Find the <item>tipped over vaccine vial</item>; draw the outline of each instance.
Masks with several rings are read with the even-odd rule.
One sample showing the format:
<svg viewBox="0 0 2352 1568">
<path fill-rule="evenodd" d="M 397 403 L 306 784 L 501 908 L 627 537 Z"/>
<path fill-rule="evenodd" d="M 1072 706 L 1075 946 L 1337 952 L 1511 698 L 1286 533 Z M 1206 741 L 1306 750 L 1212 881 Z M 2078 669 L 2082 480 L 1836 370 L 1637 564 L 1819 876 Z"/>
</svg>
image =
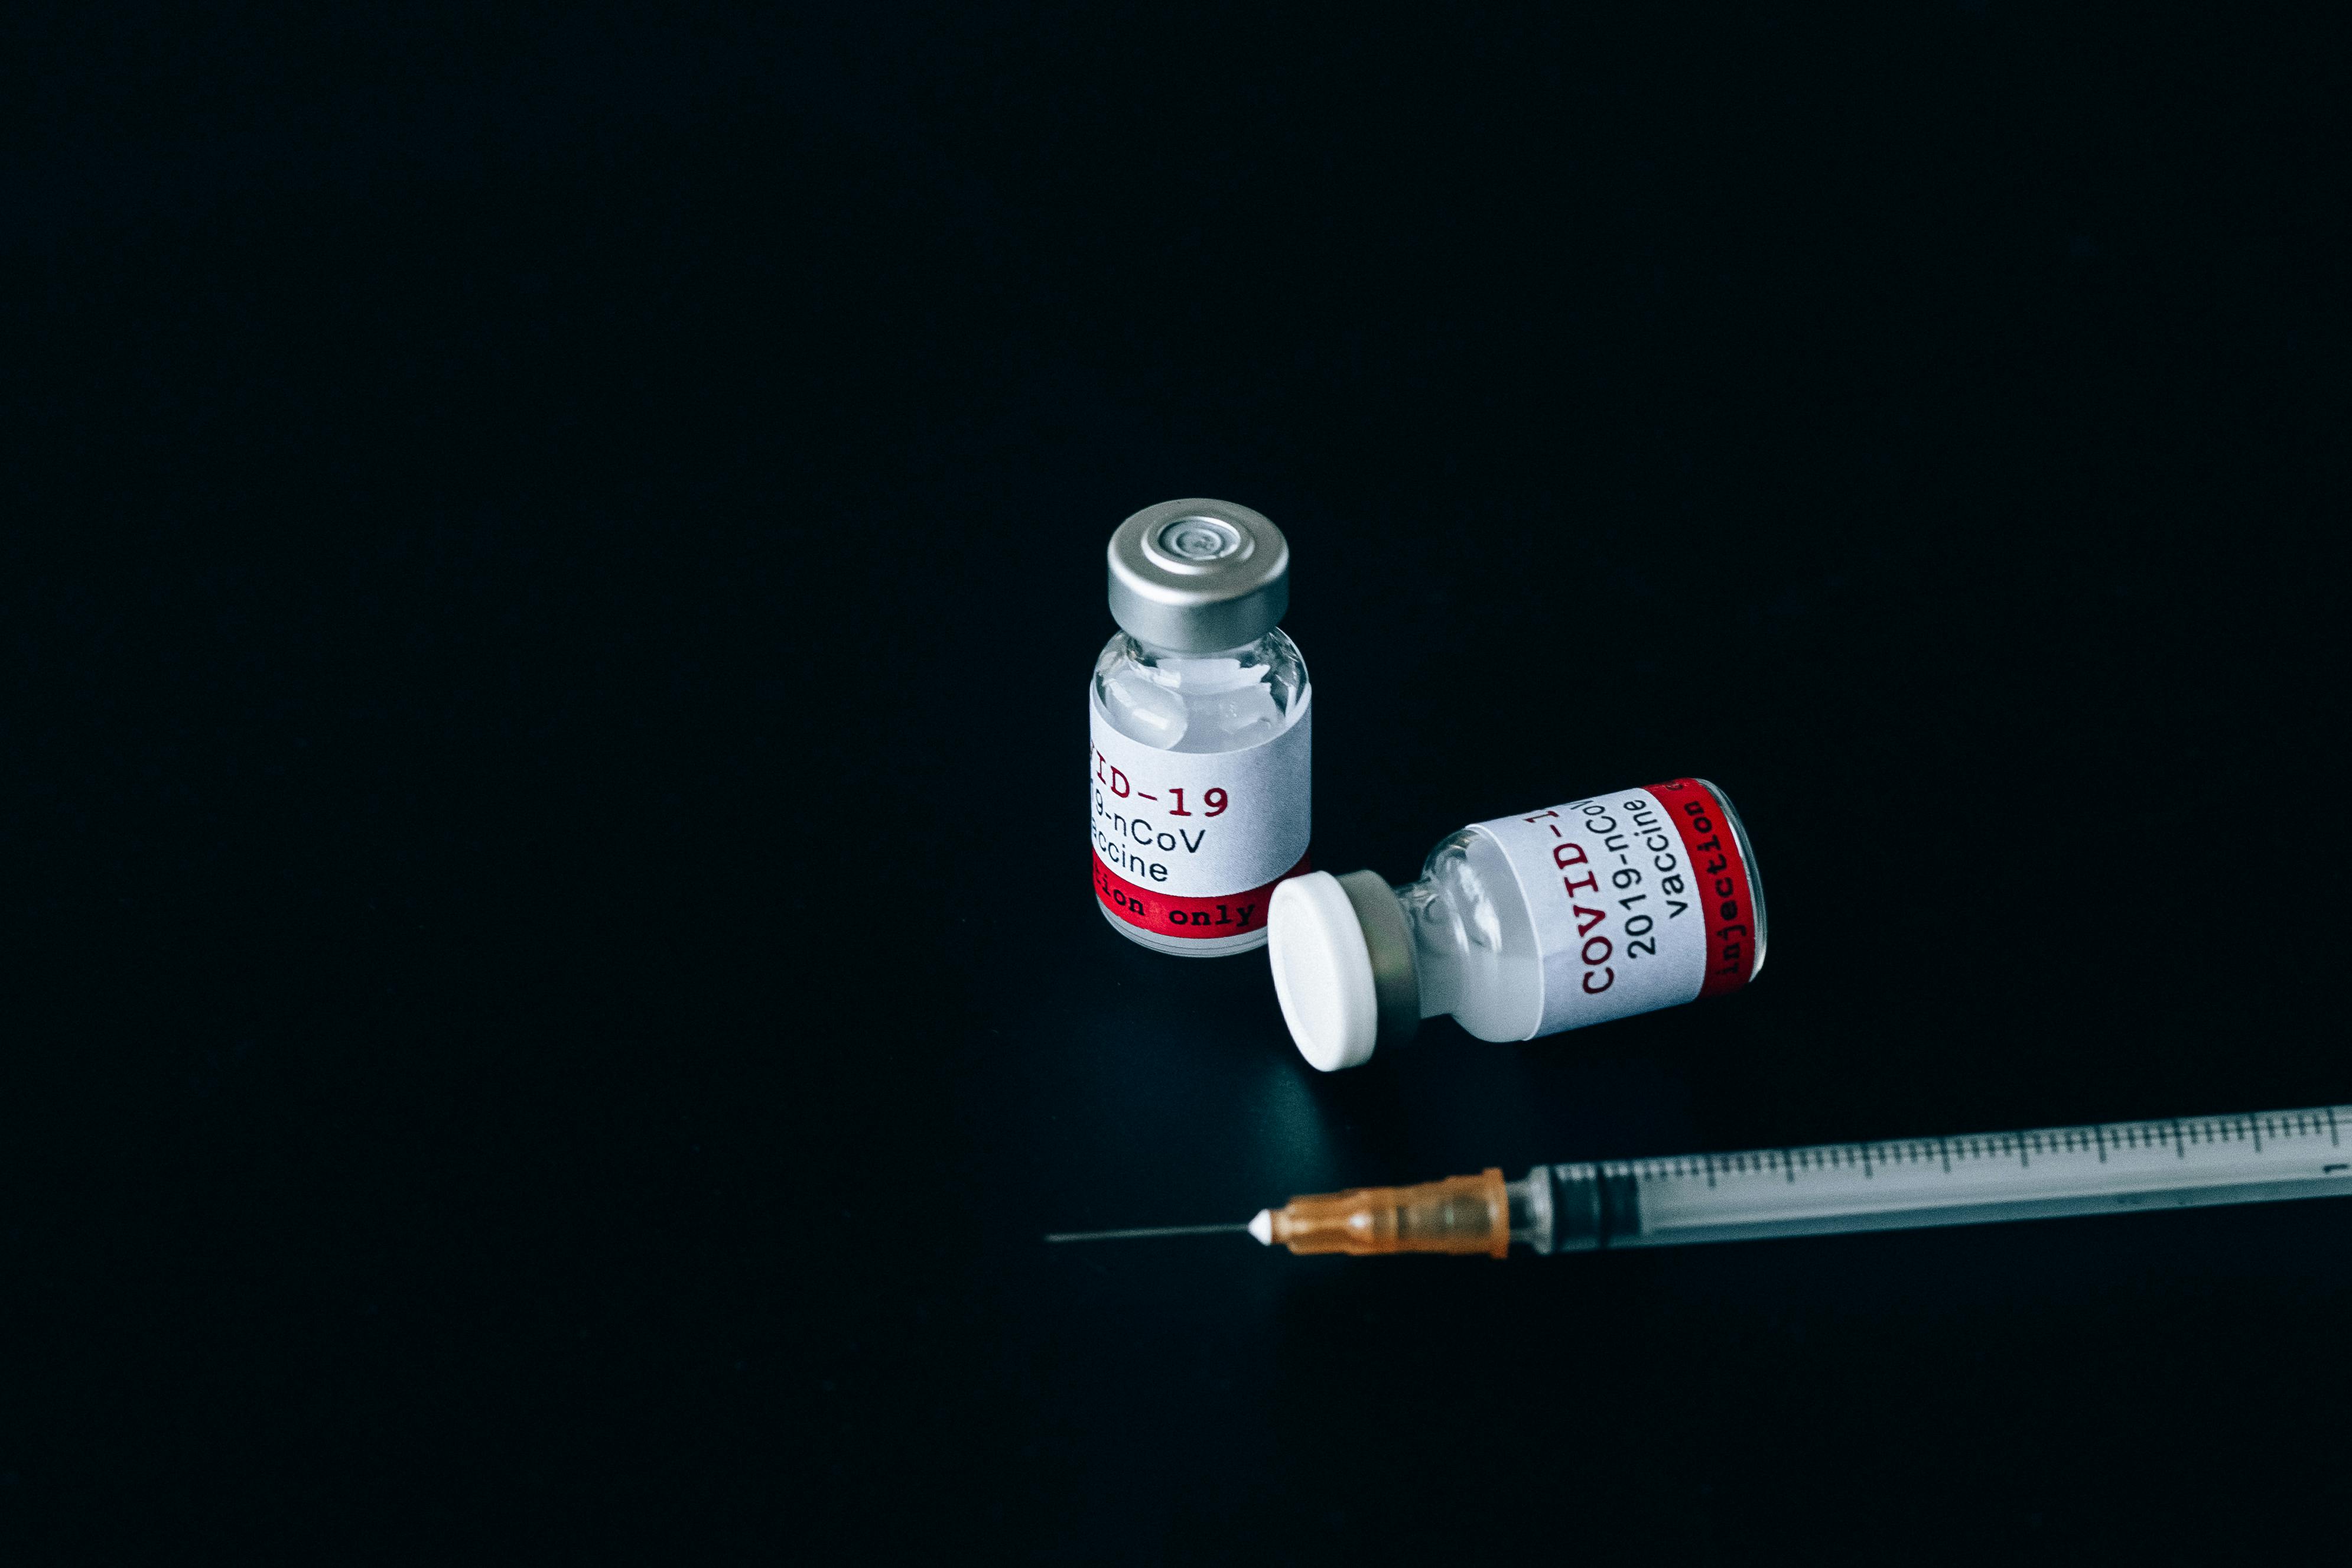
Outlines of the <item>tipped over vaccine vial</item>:
<svg viewBox="0 0 2352 1568">
<path fill-rule="evenodd" d="M 1151 506 L 1124 521 L 1108 542 L 1109 609 L 1121 629 L 1100 652 L 1090 685 L 1089 784 L 1095 895 L 1108 922 L 1135 942 L 1166 953 L 1209 958 L 1252 951 L 1266 943 L 1268 911 L 1276 885 L 1308 868 L 1311 685 L 1299 650 L 1276 626 L 1288 604 L 1289 550 L 1282 532 L 1262 514 L 1227 502 L 1194 498 Z"/>
<path fill-rule="evenodd" d="M 1281 1008 L 1302 1055 L 1325 1072 L 1360 1064 L 1383 1047 L 1410 1040 L 1423 1018 L 1450 1013 L 1468 1034 L 1491 1041 L 1524 1040 L 1718 994 L 1745 985 L 1762 967 L 1767 938 L 1762 891 L 1744 826 L 1723 792 L 1704 779 L 1683 778 L 1474 825 L 1444 837 L 1425 861 L 1421 880 L 1393 889 L 1373 872 L 1303 875 L 1278 889 L 1270 913 L 1272 970 Z"/>
</svg>

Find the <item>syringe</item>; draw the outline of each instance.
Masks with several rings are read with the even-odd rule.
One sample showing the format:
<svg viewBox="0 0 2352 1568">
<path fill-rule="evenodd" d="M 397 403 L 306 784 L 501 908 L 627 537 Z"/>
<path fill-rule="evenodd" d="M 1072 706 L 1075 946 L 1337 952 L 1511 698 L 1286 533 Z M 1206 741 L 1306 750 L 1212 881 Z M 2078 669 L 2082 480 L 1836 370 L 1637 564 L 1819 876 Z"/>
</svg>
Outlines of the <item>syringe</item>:
<svg viewBox="0 0 2352 1568">
<path fill-rule="evenodd" d="M 1484 1253 L 1501 1258 L 1514 1242 L 1544 1253 L 1905 1228 L 2352 1194 L 2352 1104 L 2304 1110 L 2053 1128 L 2035 1131 L 1538 1166 L 1516 1182 L 1496 1169 L 1422 1184 L 1301 1196 L 1242 1224 L 1050 1235 L 1051 1242 L 1241 1230 L 1298 1254 Z"/>
</svg>

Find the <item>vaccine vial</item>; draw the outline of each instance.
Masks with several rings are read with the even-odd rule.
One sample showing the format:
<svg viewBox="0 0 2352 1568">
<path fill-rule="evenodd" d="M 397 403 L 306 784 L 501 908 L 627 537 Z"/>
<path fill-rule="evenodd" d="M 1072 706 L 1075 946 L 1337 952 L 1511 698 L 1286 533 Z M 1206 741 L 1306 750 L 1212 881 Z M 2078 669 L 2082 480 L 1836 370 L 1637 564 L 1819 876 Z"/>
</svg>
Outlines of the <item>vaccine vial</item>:
<svg viewBox="0 0 2352 1568">
<path fill-rule="evenodd" d="M 1120 629 L 1097 658 L 1090 687 L 1089 784 L 1095 897 L 1112 928 L 1159 952 L 1201 957 L 1224 956 L 1263 947 L 1276 885 L 1307 869 L 1311 684 L 1299 650 L 1276 626 L 1288 605 L 1289 551 L 1281 531 L 1258 512 L 1225 501 L 1190 498 L 1148 508 L 1125 520 L 1108 542 L 1108 605 Z"/>
<path fill-rule="evenodd" d="M 1744 827 L 1727 797 L 1706 779 L 1683 778 L 1474 825 L 1444 837 L 1427 858 L 1420 881 L 1393 889 L 1373 872 L 1303 875 L 1278 889 L 1270 910 L 1271 968 L 1283 1013 L 1302 1055 L 1325 1072 L 1362 1064 L 1381 1047 L 1410 1040 L 1422 1018 L 1450 1013 L 1468 1034 L 1491 1041 L 1524 1040 L 1733 991 L 1754 978 L 1766 956 L 1764 895 Z"/>
</svg>

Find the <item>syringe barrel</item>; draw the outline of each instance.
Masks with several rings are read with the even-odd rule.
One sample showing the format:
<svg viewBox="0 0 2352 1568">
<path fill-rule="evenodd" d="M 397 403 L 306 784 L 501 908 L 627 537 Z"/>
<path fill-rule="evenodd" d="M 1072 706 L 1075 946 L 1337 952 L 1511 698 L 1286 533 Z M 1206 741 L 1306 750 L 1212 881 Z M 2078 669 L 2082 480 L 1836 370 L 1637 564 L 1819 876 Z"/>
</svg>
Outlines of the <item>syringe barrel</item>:
<svg viewBox="0 0 2352 1568">
<path fill-rule="evenodd" d="M 2352 1194 L 2352 1105 L 2248 1114 L 2054 1128 L 2016 1132 L 1768 1150 L 1540 1167 L 1521 1186 L 1549 1172 L 1549 1236 L 1522 1235 L 1539 1251 L 1570 1251 L 1906 1228 Z"/>
<path fill-rule="evenodd" d="M 1507 1255 L 1511 1238 L 1509 1203 L 1504 1178 L 1499 1169 L 1411 1186 L 1367 1188 L 1297 1197 L 1283 1208 L 1270 1212 L 1271 1239 L 1297 1254 L 1342 1253 L 1360 1256 L 1408 1252 Z"/>
</svg>

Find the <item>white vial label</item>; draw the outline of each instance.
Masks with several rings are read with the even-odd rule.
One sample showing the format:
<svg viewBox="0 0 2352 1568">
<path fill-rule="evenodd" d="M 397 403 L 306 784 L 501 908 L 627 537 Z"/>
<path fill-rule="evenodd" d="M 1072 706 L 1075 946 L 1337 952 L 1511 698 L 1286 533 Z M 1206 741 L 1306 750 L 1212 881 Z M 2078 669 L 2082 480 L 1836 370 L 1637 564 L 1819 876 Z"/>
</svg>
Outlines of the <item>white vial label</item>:
<svg viewBox="0 0 2352 1568">
<path fill-rule="evenodd" d="M 1743 985 L 1754 967 L 1753 889 L 1731 826 L 1712 794 L 1696 780 L 1682 779 L 1566 804 L 1537 813 L 1474 825 L 1501 847 L 1533 914 L 1543 975 L 1541 1020 L 1529 1038 L 1685 1003 Z"/>
<path fill-rule="evenodd" d="M 1116 731 L 1091 693 L 1089 773 L 1094 881 L 1097 899 L 1116 918 L 1166 937 L 1201 939 L 1239 936 L 1263 931 L 1274 884 L 1309 868 L 1311 688 L 1293 721 L 1278 734 L 1244 751 L 1181 753 L 1154 749 Z"/>
</svg>

